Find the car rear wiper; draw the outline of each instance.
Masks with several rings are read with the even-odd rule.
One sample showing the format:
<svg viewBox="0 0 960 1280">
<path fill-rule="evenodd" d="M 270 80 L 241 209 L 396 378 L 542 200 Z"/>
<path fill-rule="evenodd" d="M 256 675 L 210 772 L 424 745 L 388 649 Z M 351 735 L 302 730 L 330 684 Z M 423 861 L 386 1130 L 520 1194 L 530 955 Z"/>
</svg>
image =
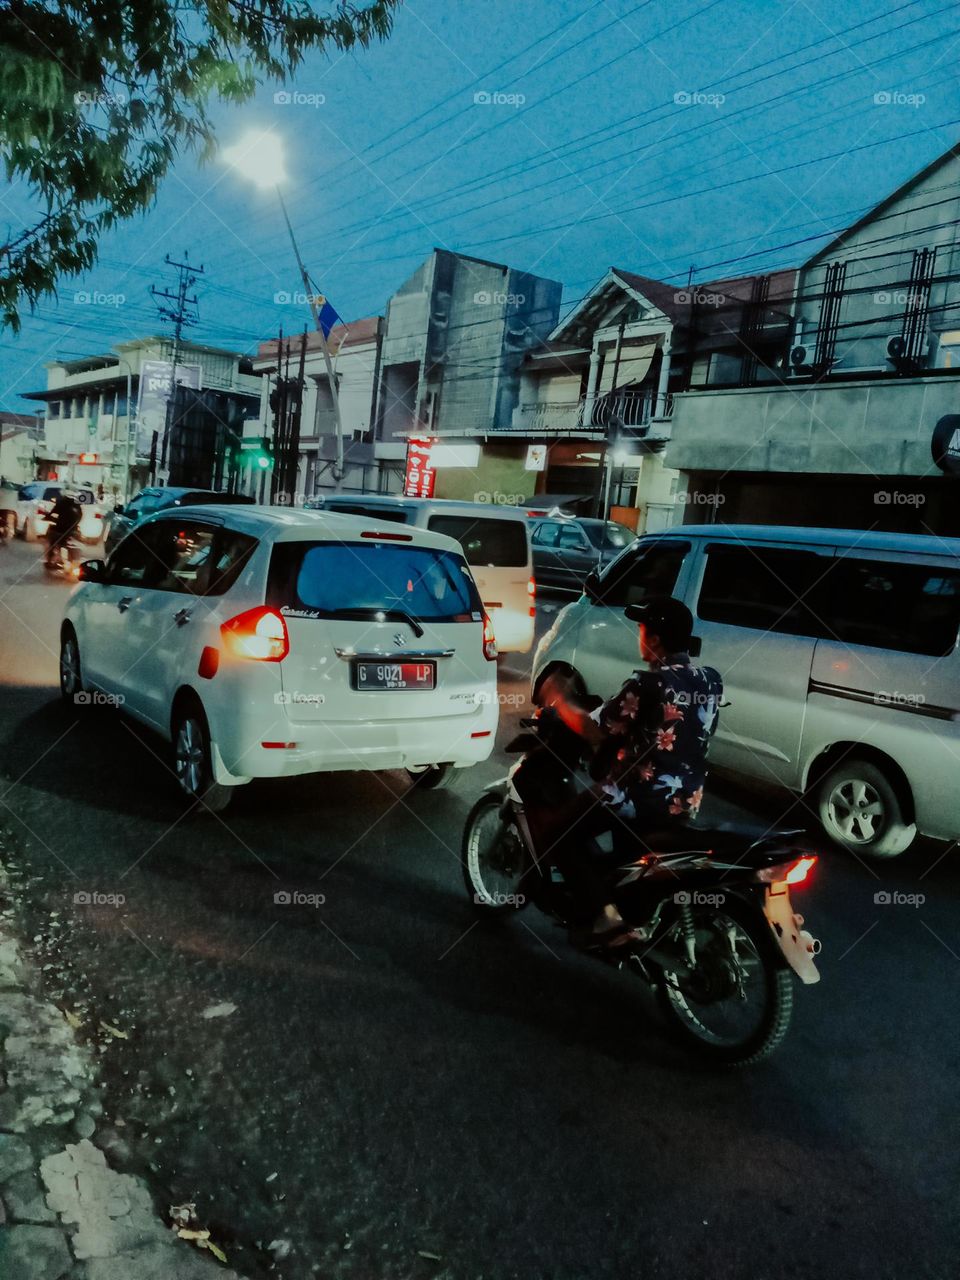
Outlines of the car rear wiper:
<svg viewBox="0 0 960 1280">
<path fill-rule="evenodd" d="M 424 628 L 420 620 L 414 615 L 408 611 L 400 608 L 386 609 L 370 606 L 370 607 L 339 609 L 332 612 L 329 616 L 334 616 L 342 618 L 363 618 L 373 616 L 379 616 L 386 620 L 401 620 L 407 622 L 419 640 L 425 633 Z"/>
</svg>

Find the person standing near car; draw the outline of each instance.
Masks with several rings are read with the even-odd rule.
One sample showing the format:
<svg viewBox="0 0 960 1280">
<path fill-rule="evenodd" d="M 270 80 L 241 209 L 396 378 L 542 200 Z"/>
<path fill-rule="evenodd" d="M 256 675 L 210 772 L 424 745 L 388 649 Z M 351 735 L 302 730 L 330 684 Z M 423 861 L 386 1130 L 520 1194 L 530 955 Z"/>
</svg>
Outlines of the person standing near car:
<svg viewBox="0 0 960 1280">
<path fill-rule="evenodd" d="M 82 517 L 82 508 L 73 491 L 65 489 L 55 499 L 48 521 L 46 561 L 52 563 L 61 549 L 69 549 L 69 541 L 76 533 L 80 525 Z"/>
</svg>

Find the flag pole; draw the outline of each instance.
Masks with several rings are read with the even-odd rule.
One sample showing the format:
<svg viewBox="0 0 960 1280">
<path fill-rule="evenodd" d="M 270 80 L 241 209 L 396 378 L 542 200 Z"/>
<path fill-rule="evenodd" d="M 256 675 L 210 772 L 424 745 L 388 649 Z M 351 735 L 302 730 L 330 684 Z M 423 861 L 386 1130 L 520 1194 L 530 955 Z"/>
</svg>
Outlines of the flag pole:
<svg viewBox="0 0 960 1280">
<path fill-rule="evenodd" d="M 342 483 L 344 472 L 344 451 L 342 419 L 334 369 L 331 361 L 327 339 L 322 326 L 315 296 L 313 292 L 310 279 L 299 250 L 280 187 L 276 186 L 276 191 L 281 207 L 315 326 L 319 335 L 334 413 L 335 429 L 335 459 L 333 468 L 334 490 L 338 492 Z"/>
</svg>

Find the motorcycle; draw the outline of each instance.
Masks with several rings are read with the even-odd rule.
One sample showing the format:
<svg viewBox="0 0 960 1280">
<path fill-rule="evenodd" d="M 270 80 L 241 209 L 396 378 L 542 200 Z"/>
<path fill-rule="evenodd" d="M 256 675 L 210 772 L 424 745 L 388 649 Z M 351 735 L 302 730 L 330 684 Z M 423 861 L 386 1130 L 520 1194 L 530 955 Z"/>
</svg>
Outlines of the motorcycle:
<svg viewBox="0 0 960 1280">
<path fill-rule="evenodd" d="M 65 579 L 72 582 L 77 581 L 79 577 L 80 561 L 80 550 L 78 546 L 71 538 L 64 543 L 60 543 L 55 546 L 48 545 L 43 560 L 44 568 L 48 575 Z"/>
<path fill-rule="evenodd" d="M 587 953 L 642 980 L 653 991 L 667 1025 L 683 1044 L 716 1063 L 744 1066 L 766 1059 L 784 1039 L 791 1019 L 794 975 L 804 984 L 817 983 L 820 976 L 814 961 L 821 944 L 804 929 L 804 918 L 793 910 L 790 893 L 808 880 L 818 856 L 804 846 L 800 829 L 760 833 L 729 825 L 701 829 L 691 826 L 629 838 L 629 851 L 618 857 L 609 835 L 595 838 L 593 853 L 608 865 L 609 901 L 614 903 L 632 932 L 621 946 L 597 946 Z M 520 756 L 504 779 L 487 787 L 467 816 L 462 845 L 463 880 L 476 912 L 485 917 L 508 915 L 532 904 L 564 928 L 576 917 L 576 902 L 559 868 L 537 853 L 529 815 L 556 808 L 577 791 L 583 743 L 551 709 L 540 708 L 505 750 Z"/>
</svg>

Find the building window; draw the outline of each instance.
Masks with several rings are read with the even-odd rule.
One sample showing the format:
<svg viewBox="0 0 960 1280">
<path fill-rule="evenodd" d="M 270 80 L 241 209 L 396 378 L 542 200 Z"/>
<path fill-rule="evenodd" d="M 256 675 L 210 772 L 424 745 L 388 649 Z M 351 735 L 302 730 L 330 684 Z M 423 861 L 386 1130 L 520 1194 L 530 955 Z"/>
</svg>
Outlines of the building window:
<svg viewBox="0 0 960 1280">
<path fill-rule="evenodd" d="M 60 416 L 61 406 L 60 401 L 49 401 L 47 407 L 47 412 L 46 416 L 49 418 L 59 418 Z"/>
</svg>

